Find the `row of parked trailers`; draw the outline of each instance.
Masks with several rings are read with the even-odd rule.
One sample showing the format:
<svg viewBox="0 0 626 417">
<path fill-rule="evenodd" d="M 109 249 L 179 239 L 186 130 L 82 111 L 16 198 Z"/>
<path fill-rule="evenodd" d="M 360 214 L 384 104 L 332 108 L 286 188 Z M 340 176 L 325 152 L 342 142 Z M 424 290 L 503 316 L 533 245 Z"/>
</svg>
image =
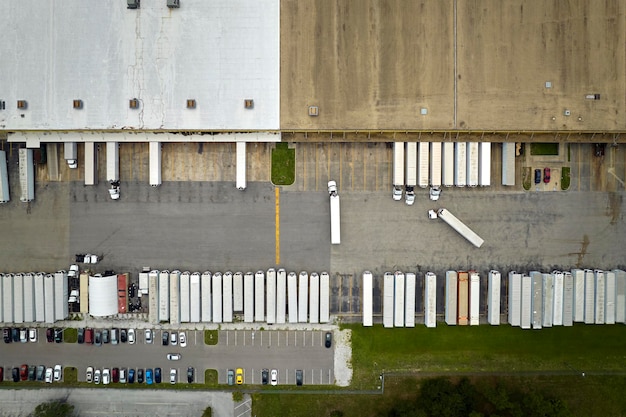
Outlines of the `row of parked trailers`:
<svg viewBox="0 0 626 417">
<path fill-rule="evenodd" d="M 247 272 L 204 273 L 184 271 L 152 271 L 140 274 L 140 291 L 142 278 L 148 280 L 148 286 L 159 294 L 150 308 L 158 309 L 158 315 L 154 318 L 160 322 L 167 321 L 173 323 L 202 322 L 225 323 L 234 322 L 234 315 L 241 315 L 245 323 L 264 322 L 270 324 L 297 323 L 326 323 L 330 321 L 329 312 L 330 289 L 328 272 L 314 273 L 300 272 L 299 276 L 294 272 L 287 272 L 283 269 L 271 268 L 267 271 Z"/>
<path fill-rule="evenodd" d="M 533 270 L 528 274 L 521 274 L 514 271 L 508 274 L 508 324 L 526 329 L 559 326 L 572 326 L 575 321 L 590 324 L 605 324 L 626 323 L 626 273 L 621 270 L 606 271 L 574 269 L 570 272 L 554 271 L 548 274 Z M 445 324 L 450 325 L 480 325 L 480 308 L 481 280 L 477 271 L 447 271 L 445 277 Z M 415 296 L 416 274 L 397 271 L 385 273 L 383 277 L 383 327 L 415 327 Z M 501 319 L 501 273 L 493 270 L 488 273 L 487 312 L 487 323 L 499 326 Z M 428 327 L 436 327 L 436 308 L 437 276 L 429 271 L 425 274 L 424 295 L 424 324 Z M 366 270 L 363 274 L 363 326 L 373 326 L 373 274 Z"/>
<path fill-rule="evenodd" d="M 2 304 L 0 310 L 0 322 L 7 323 L 30 323 L 34 322 L 53 323 L 58 320 L 65 320 L 68 316 L 68 280 L 66 271 L 61 271 L 54 273 L 16 273 L 0 274 L 0 300 Z"/>
</svg>

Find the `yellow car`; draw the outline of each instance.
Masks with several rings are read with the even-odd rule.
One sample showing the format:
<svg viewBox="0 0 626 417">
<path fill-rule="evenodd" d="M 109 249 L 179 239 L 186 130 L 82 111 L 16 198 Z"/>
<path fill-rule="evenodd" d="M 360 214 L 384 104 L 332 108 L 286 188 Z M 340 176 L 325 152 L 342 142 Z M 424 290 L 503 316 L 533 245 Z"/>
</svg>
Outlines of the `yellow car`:
<svg viewBox="0 0 626 417">
<path fill-rule="evenodd" d="M 243 369 L 241 368 L 237 368 L 236 371 L 236 384 L 239 385 L 243 384 L 244 380 Z"/>
</svg>

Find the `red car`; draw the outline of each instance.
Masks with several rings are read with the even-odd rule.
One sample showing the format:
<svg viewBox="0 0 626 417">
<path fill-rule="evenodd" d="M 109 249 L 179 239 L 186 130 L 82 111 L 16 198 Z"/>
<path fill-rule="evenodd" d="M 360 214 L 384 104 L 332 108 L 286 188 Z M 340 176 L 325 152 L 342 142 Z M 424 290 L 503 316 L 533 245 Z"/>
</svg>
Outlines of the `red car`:
<svg viewBox="0 0 626 417">
<path fill-rule="evenodd" d="M 119 381 L 119 368 L 113 368 L 112 371 L 112 382 L 114 383 L 118 383 Z"/>
<path fill-rule="evenodd" d="M 0 367 L 0 382 L 4 381 L 4 367 Z"/>
<path fill-rule="evenodd" d="M 28 378 L 28 365 L 26 364 L 22 364 L 20 370 L 20 377 L 21 381 L 26 381 Z"/>
<path fill-rule="evenodd" d="M 550 169 L 551 168 L 547 167 L 545 168 L 544 169 L 544 180 L 543 178 L 544 183 L 549 183 L 550 181 Z"/>
</svg>

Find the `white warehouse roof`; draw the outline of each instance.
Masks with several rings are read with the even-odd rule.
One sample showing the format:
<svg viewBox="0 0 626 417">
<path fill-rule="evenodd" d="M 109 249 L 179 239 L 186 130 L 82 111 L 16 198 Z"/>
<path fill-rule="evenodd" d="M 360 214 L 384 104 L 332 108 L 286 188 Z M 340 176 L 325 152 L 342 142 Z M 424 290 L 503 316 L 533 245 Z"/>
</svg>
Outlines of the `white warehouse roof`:
<svg viewBox="0 0 626 417">
<path fill-rule="evenodd" d="M 117 275 L 103 277 L 101 276 L 89 276 L 89 314 L 96 317 L 100 317 L 114 315 L 118 313 L 117 292 Z"/>
<path fill-rule="evenodd" d="M 93 130 L 104 129 L 223 130 L 279 130 L 280 0 L 182 0 L 178 9 L 167 9 L 165 0 L 142 0 L 139 10 L 126 9 L 127 0 L 21 0 L 0 2 L 0 25 L 3 29 L 3 41 L 0 46 L 0 85 L 4 86 L 0 99 L 6 103 L 4 109 L 0 105 L 0 130 Z M 130 108 L 130 100 L 136 98 L 139 104 L 137 109 Z M 243 106 L 246 99 L 253 99 L 252 109 Z M 18 99 L 26 102 L 26 109 L 18 109 Z M 195 108 L 188 108 L 187 100 L 195 100 Z M 79 109 L 74 109 L 74 100 L 80 100 Z"/>
</svg>

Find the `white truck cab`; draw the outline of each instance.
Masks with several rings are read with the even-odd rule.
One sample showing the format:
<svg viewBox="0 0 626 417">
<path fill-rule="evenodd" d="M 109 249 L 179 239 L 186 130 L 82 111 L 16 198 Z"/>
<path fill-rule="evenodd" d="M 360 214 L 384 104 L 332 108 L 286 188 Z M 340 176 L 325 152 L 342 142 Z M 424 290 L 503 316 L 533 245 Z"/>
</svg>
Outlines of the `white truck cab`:
<svg viewBox="0 0 626 417">
<path fill-rule="evenodd" d="M 433 186 L 435 187 L 431 187 L 430 190 L 429 194 L 430 200 L 435 201 L 439 200 L 441 193 L 441 188 L 437 186 Z"/>
</svg>

